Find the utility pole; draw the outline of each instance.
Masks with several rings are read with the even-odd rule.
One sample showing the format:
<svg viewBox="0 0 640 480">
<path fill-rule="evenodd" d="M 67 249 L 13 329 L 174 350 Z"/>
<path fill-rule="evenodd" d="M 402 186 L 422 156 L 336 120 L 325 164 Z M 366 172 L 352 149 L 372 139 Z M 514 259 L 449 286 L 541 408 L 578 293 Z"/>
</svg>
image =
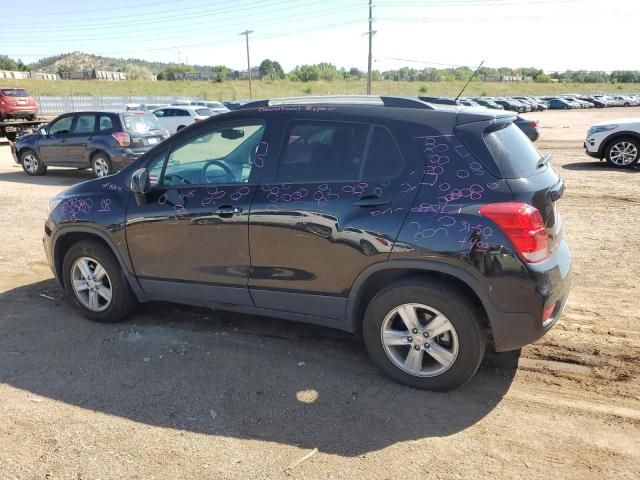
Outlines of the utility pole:
<svg viewBox="0 0 640 480">
<path fill-rule="evenodd" d="M 369 24 L 368 37 L 369 46 L 368 53 L 368 60 L 367 83 L 367 95 L 371 95 L 372 69 L 372 37 L 376 32 L 372 29 L 373 21 L 372 12 L 373 7 L 372 0 L 369 0 L 368 4 L 369 8 L 369 15 L 368 20 Z"/>
<path fill-rule="evenodd" d="M 246 40 L 247 62 L 248 69 L 247 74 L 248 72 L 249 90 L 249 98 L 252 99 L 252 81 L 250 61 L 249 46 L 249 34 L 253 33 L 253 31 L 251 30 L 246 30 L 243 32 L 239 33 L 239 35 L 245 35 Z"/>
</svg>

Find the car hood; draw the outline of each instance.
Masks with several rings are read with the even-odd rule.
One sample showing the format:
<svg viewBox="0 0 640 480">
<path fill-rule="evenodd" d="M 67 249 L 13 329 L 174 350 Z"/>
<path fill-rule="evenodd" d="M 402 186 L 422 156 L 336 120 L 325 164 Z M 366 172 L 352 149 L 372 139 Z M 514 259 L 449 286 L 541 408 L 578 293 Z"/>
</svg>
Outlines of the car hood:
<svg viewBox="0 0 640 480">
<path fill-rule="evenodd" d="M 636 118 L 616 119 L 613 119 L 596 123 L 591 126 L 613 125 L 621 125 L 640 124 L 640 117 Z"/>
</svg>

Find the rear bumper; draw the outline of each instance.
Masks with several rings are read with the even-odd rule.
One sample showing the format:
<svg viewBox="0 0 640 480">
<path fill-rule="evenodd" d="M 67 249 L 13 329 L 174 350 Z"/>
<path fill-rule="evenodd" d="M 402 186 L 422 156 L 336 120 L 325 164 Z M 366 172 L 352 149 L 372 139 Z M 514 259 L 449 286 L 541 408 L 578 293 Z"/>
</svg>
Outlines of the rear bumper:
<svg viewBox="0 0 640 480">
<path fill-rule="evenodd" d="M 120 152 L 115 153 L 111 156 L 111 160 L 114 171 L 118 171 L 124 168 L 137 159 L 145 152 L 135 152 L 129 149 L 124 149 Z"/>
<path fill-rule="evenodd" d="M 37 115 L 38 111 L 37 107 L 30 105 L 23 106 L 14 106 L 6 107 L 2 113 L 7 117 L 20 118 L 26 117 L 32 115 Z"/>
<path fill-rule="evenodd" d="M 571 253 L 566 242 L 561 240 L 551 257 L 537 266 L 530 266 L 526 282 L 517 282 L 512 282 L 511 289 L 518 283 L 521 291 L 522 296 L 513 291 L 511 306 L 520 311 L 509 312 L 499 311 L 490 312 L 489 318 L 496 351 L 506 351 L 518 349 L 535 341 L 540 338 L 553 327 L 562 314 L 571 290 Z M 545 310 L 553 307 L 549 318 L 543 318 Z M 528 297 L 528 301 L 518 302 L 518 298 L 523 299 Z"/>
</svg>

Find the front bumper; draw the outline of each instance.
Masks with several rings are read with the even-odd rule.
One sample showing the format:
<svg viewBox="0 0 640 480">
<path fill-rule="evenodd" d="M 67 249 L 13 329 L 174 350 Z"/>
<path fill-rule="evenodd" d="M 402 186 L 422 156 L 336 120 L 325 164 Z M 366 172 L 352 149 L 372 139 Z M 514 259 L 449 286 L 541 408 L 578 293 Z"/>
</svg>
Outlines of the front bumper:
<svg viewBox="0 0 640 480">
<path fill-rule="evenodd" d="M 10 148 L 12 157 L 15 163 L 19 164 L 20 162 L 18 155 L 16 144 L 13 142 L 9 142 L 10 144 Z"/>
</svg>

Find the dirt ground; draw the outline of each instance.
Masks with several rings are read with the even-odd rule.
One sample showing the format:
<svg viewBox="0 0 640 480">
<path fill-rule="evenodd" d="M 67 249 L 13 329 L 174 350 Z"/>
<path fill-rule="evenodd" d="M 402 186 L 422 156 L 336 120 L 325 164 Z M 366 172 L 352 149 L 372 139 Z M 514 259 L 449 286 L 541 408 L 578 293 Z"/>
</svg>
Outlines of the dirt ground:
<svg viewBox="0 0 640 480">
<path fill-rule="evenodd" d="M 595 121 L 640 115 L 640 108 L 615 109 L 528 114 L 541 120 L 540 150 L 554 155 L 553 164 L 569 185 L 559 207 L 574 256 L 574 288 L 564 316 L 549 334 L 518 354 L 489 354 L 477 376 L 463 388 L 445 395 L 418 391 L 391 383 L 370 365 L 363 347 L 345 333 L 283 321 L 161 304 L 146 305 L 121 325 L 100 325 L 83 320 L 64 300 L 46 264 L 41 242 L 48 199 L 67 186 L 89 178 L 90 173 L 52 168 L 46 177 L 29 178 L 12 162 L 7 145 L 0 145 L 0 424 L 0 479 L 152 479 L 405 478 L 638 479 L 640 470 L 640 170 L 617 171 L 584 155 L 582 148 L 583 133 Z"/>
</svg>

